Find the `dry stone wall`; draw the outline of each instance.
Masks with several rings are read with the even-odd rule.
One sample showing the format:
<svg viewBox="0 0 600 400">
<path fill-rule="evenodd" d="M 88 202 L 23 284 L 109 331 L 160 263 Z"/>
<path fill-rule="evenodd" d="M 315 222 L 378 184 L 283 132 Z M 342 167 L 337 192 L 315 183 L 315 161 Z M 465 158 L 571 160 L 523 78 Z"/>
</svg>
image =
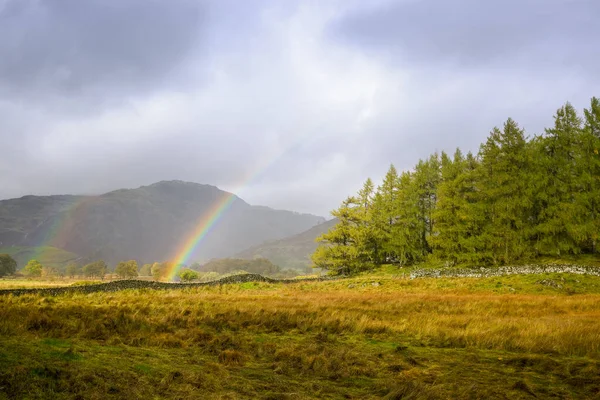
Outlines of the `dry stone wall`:
<svg viewBox="0 0 600 400">
<path fill-rule="evenodd" d="M 71 293 L 78 293 L 113 292 L 130 289 L 151 289 L 158 290 L 181 289 L 229 284 L 236 284 L 250 282 L 281 283 L 291 283 L 311 281 L 331 280 L 331 277 L 312 278 L 302 279 L 285 279 L 279 280 L 270 278 L 257 274 L 239 274 L 225 277 L 215 281 L 196 283 L 171 283 L 137 280 L 119 280 L 106 283 L 93 284 L 80 286 L 73 286 L 52 288 L 16 289 L 0 290 L 0 295 L 15 295 L 38 294 L 48 296 L 53 296 Z"/>
</svg>

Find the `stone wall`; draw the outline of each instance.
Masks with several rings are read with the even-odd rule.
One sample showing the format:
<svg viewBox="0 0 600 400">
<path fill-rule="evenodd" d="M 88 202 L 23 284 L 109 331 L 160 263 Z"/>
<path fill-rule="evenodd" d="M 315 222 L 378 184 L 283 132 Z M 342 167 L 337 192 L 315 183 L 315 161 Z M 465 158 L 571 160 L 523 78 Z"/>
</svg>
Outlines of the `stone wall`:
<svg viewBox="0 0 600 400">
<path fill-rule="evenodd" d="M 53 296 L 71 293 L 114 292 L 129 289 L 153 289 L 157 290 L 180 289 L 209 286 L 215 286 L 227 284 L 236 284 L 250 282 L 281 283 L 291 283 L 326 280 L 331 280 L 332 277 L 313 278 L 301 279 L 284 279 L 280 280 L 268 278 L 257 274 L 239 274 L 225 277 L 214 281 L 198 283 L 168 283 L 151 281 L 135 280 L 119 280 L 106 283 L 93 284 L 80 286 L 72 286 L 52 288 L 18 289 L 10 289 L 0 290 L 0 295 L 14 295 L 37 294 L 48 296 Z"/>
</svg>

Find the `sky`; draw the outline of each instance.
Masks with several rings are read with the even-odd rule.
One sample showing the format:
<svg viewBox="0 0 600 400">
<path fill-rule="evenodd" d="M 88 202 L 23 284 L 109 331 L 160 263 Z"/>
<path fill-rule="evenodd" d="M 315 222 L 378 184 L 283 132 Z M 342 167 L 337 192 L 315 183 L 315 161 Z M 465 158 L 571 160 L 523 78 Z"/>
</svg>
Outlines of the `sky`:
<svg viewBox="0 0 600 400">
<path fill-rule="evenodd" d="M 356 192 L 368 176 L 379 182 L 391 163 L 403 171 L 435 151 L 476 151 L 491 130 L 512 116 L 532 137 L 552 125 L 554 111 L 568 100 L 581 111 L 593 96 L 600 96 L 599 2 L 595 0 L 304 0 L 213 0 L 0 0 L 0 199 L 33 194 L 97 194 L 120 188 L 132 188 L 172 179 L 209 184 L 234 192 L 249 203 L 327 216 L 347 196 Z"/>
</svg>

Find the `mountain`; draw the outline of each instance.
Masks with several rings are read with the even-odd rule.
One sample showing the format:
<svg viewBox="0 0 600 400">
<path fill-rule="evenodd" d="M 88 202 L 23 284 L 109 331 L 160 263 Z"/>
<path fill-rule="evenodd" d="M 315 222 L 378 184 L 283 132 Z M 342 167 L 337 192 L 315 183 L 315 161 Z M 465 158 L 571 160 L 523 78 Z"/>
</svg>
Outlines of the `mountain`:
<svg viewBox="0 0 600 400">
<path fill-rule="evenodd" d="M 34 259 L 38 260 L 43 266 L 52 267 L 59 269 L 61 269 L 71 262 L 76 262 L 80 263 L 86 261 L 76 254 L 60 249 L 48 246 L 31 247 L 12 246 L 8 247 L 0 247 L 0 254 L 10 254 L 17 262 L 19 268 L 27 264 L 29 260 Z"/>
<path fill-rule="evenodd" d="M 123 189 L 96 196 L 27 196 L 17 199 L 0 201 L 0 247 L 19 246 L 49 246 L 64 250 L 86 258 L 101 258 L 112 263 L 127 259 L 149 262 L 171 260 L 179 253 L 184 245 L 194 234 L 203 221 L 216 220 L 192 255 L 191 260 L 201 260 L 232 255 L 243 249 L 266 241 L 278 239 L 298 233 L 324 221 L 322 217 L 250 205 L 236 196 L 212 186 L 178 181 L 164 181 L 134 189 Z"/>
<path fill-rule="evenodd" d="M 337 224 L 338 219 L 332 219 L 311 228 L 301 233 L 282 239 L 266 242 L 249 248 L 236 254 L 235 257 L 240 258 L 251 259 L 260 257 L 268 259 L 273 263 L 283 268 L 291 268 L 303 271 L 311 265 L 310 257 L 319 244 L 314 241 L 319 236 L 324 233 Z"/>
</svg>

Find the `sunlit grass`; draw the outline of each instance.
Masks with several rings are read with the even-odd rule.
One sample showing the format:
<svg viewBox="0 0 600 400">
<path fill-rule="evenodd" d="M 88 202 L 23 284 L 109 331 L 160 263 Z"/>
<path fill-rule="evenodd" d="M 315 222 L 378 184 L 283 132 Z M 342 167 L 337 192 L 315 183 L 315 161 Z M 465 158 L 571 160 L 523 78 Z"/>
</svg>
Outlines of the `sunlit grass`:
<svg viewBox="0 0 600 400">
<path fill-rule="evenodd" d="M 589 398 L 600 394 L 600 277 L 549 274 L 542 276 L 453 279 L 406 279 L 395 276 L 365 276 L 347 280 L 285 284 L 250 283 L 169 291 L 131 290 L 116 293 L 72 294 L 45 298 L 38 295 L 0 296 L 0 391 L 9 397 L 49 398 L 163 397 L 188 398 L 384 398 L 527 398 L 532 397 Z M 561 281 L 561 288 L 539 282 Z"/>
</svg>

